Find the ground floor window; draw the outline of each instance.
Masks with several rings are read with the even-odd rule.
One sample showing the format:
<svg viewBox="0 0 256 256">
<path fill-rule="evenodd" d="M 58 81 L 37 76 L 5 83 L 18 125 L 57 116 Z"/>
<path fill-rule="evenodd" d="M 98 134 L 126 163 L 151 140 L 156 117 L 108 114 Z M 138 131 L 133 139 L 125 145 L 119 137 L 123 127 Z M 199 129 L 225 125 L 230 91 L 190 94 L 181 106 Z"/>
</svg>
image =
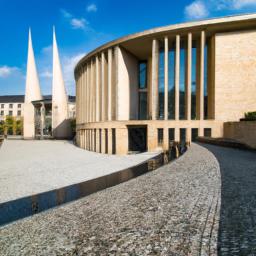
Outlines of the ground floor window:
<svg viewBox="0 0 256 256">
<path fill-rule="evenodd" d="M 164 131 L 163 133 L 163 128 L 159 128 L 158 130 L 157 128 L 158 134 L 158 145 L 159 147 L 163 146 L 163 137 L 164 133 L 163 135 Z"/>
<path fill-rule="evenodd" d="M 185 146 L 186 142 L 186 128 L 180 128 L 180 142 L 181 146 Z"/>
<path fill-rule="evenodd" d="M 107 155 L 108 151 L 108 129 L 105 129 L 105 152 Z"/>
<path fill-rule="evenodd" d="M 128 126 L 128 150 L 131 152 L 143 152 L 147 151 L 147 126 Z"/>
<path fill-rule="evenodd" d="M 197 137 L 198 137 L 198 128 L 192 128 L 192 142 L 195 142 Z"/>
<path fill-rule="evenodd" d="M 116 129 L 113 128 L 112 131 L 112 154 L 116 154 Z"/>
<path fill-rule="evenodd" d="M 204 136 L 207 137 L 211 137 L 211 128 L 204 128 Z"/>
</svg>

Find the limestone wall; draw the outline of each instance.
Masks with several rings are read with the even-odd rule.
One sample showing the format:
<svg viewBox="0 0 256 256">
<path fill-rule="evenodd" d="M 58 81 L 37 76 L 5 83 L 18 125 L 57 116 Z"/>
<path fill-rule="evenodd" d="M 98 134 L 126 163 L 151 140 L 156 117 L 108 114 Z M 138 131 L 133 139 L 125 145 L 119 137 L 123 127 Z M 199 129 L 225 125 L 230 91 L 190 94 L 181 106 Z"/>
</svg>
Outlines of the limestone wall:
<svg viewBox="0 0 256 256">
<path fill-rule="evenodd" d="M 215 120 L 232 121 L 239 121 L 239 119 L 243 117 L 245 112 L 256 110 L 256 101 L 255 97 L 256 93 L 256 30 L 252 31 L 222 33 L 216 34 L 215 43 L 216 46 L 215 51 Z"/>
<path fill-rule="evenodd" d="M 251 147 L 256 149 L 256 121 L 243 121 L 241 122 L 230 122 L 224 123 L 224 137 L 227 138 L 234 139 L 241 142 L 246 144 Z"/>
</svg>

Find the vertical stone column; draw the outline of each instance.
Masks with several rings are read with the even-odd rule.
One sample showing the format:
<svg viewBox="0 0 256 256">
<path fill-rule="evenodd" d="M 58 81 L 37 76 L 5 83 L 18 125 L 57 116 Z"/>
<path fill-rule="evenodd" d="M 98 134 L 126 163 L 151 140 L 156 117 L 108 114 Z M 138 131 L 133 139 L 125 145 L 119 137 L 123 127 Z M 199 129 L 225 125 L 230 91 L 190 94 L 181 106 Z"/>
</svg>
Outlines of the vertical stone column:
<svg viewBox="0 0 256 256">
<path fill-rule="evenodd" d="M 86 149 L 86 131 L 87 130 L 83 129 L 84 137 L 84 149 Z"/>
<path fill-rule="evenodd" d="M 108 51 L 108 121 L 111 121 L 112 119 L 112 48 L 109 48 Z"/>
<path fill-rule="evenodd" d="M 175 142 L 179 142 L 180 140 L 180 128 L 176 127 L 175 130 L 174 138 L 175 136 L 174 140 L 175 138 Z"/>
<path fill-rule="evenodd" d="M 88 150 L 88 131 L 86 128 L 85 130 L 86 142 L 85 149 Z"/>
<path fill-rule="evenodd" d="M 158 139 L 157 134 L 157 128 L 156 128 L 152 125 L 148 125 L 148 142 L 147 140 L 148 150 L 150 152 L 155 151 L 158 146 L 157 137 Z"/>
<path fill-rule="evenodd" d="M 79 116 L 80 108 L 79 104 L 80 90 L 80 71 L 79 69 L 77 73 L 77 77 L 76 92 L 76 124 L 79 124 Z"/>
<path fill-rule="evenodd" d="M 188 33 L 188 36 L 187 41 L 188 39 L 187 46 L 187 75 L 186 92 L 186 118 L 187 120 L 191 120 L 191 80 L 192 74 L 191 76 L 192 60 L 192 33 Z"/>
<path fill-rule="evenodd" d="M 91 122 L 91 64 L 89 60 L 88 67 L 88 103 L 87 101 L 88 109 L 88 122 Z"/>
<path fill-rule="evenodd" d="M 96 136 L 96 152 L 100 153 L 99 152 L 99 129 L 97 129 L 95 130 Z"/>
<path fill-rule="evenodd" d="M 169 148 L 169 132 L 168 128 L 165 127 L 164 129 L 163 138 L 163 148 L 164 150 L 168 150 Z"/>
<path fill-rule="evenodd" d="M 90 96 L 89 94 L 90 108 L 89 106 L 90 110 L 90 122 L 93 122 L 93 82 L 92 84 L 93 80 L 93 61 L 91 58 L 90 73 Z"/>
<path fill-rule="evenodd" d="M 152 47 L 152 91 L 151 89 L 152 97 L 152 120 L 156 120 L 158 117 L 158 111 L 159 107 L 158 100 L 158 74 L 159 56 L 159 44 L 158 40 L 154 39 L 153 38 Z"/>
<path fill-rule="evenodd" d="M 167 120 L 168 120 L 168 87 L 168 58 L 169 50 L 168 37 L 165 37 L 164 42 L 164 119 Z"/>
<path fill-rule="evenodd" d="M 191 136 L 192 138 L 191 134 L 192 132 L 191 128 L 186 128 L 186 142 L 190 144 L 191 142 Z"/>
<path fill-rule="evenodd" d="M 100 120 L 100 76 L 99 67 L 100 65 L 99 60 L 99 56 L 96 56 L 96 120 L 94 121 L 99 122 Z"/>
<path fill-rule="evenodd" d="M 97 86 L 96 82 L 97 84 L 96 64 L 96 57 L 95 55 L 94 67 L 94 72 L 93 77 L 94 75 L 93 85 L 94 91 L 93 106 L 93 122 L 96 122 L 96 116 L 97 100 Z"/>
<path fill-rule="evenodd" d="M 40 126 L 41 130 L 40 128 L 41 132 L 40 130 L 41 136 L 42 139 L 44 134 L 45 133 L 43 133 L 45 125 L 45 108 L 44 103 L 41 103 L 40 114 L 42 115 L 40 116 L 41 122 L 41 128 Z"/>
<path fill-rule="evenodd" d="M 108 128 L 108 154 L 112 154 L 112 129 L 110 128 Z"/>
<path fill-rule="evenodd" d="M 105 121 L 106 118 L 105 113 L 105 102 L 106 98 L 104 97 L 106 97 L 105 92 L 105 64 L 106 60 L 105 59 L 105 55 L 103 51 L 101 54 L 101 121 Z"/>
<path fill-rule="evenodd" d="M 81 147 L 83 150 L 84 146 L 84 134 L 82 129 L 81 131 Z"/>
<path fill-rule="evenodd" d="M 105 130 L 106 129 L 102 128 L 101 133 L 101 153 L 106 153 L 105 150 L 105 142 L 106 144 L 105 137 Z"/>
<path fill-rule="evenodd" d="M 84 121 L 83 119 L 84 117 L 84 110 L 83 106 L 84 98 L 84 67 L 82 67 L 81 72 L 81 123 L 85 122 Z"/>
<path fill-rule="evenodd" d="M 178 121 L 179 119 L 179 93 L 180 75 L 180 35 L 176 35 L 176 45 L 175 62 L 175 120 Z"/>
<path fill-rule="evenodd" d="M 91 151 L 94 151 L 95 145 L 95 144 L 94 141 L 95 143 L 94 138 L 94 129 L 91 129 Z"/>
<path fill-rule="evenodd" d="M 86 121 L 89 122 L 89 106 L 88 102 L 90 90 L 89 92 L 89 65 L 87 62 L 86 73 L 86 92 L 87 90 L 86 99 L 85 105 L 86 111 Z"/>
<path fill-rule="evenodd" d="M 116 128 L 116 154 L 121 155 L 126 155 L 128 152 L 128 130 L 125 126 L 125 128 Z"/>
<path fill-rule="evenodd" d="M 205 58 L 204 54 L 205 42 L 205 31 L 201 31 L 201 35 L 200 50 L 200 120 L 204 120 L 204 58 Z"/>
</svg>

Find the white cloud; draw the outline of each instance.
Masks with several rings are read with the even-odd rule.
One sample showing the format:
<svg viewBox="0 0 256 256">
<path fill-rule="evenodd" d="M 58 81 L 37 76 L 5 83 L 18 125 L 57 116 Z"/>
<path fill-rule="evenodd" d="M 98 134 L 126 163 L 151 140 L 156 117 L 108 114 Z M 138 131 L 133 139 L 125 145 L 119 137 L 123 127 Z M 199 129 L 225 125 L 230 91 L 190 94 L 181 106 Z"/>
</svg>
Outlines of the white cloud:
<svg viewBox="0 0 256 256">
<path fill-rule="evenodd" d="M 40 77 L 48 78 L 52 78 L 52 72 L 51 72 L 48 70 L 45 71 L 40 74 Z"/>
<path fill-rule="evenodd" d="M 4 65 L 6 66 L 1 66 L 0 69 L 0 77 L 3 78 L 8 77 L 14 73 L 15 72 L 19 70 L 19 68 L 15 67 L 11 67 Z"/>
<path fill-rule="evenodd" d="M 88 23 L 84 18 L 79 19 L 75 18 L 72 18 L 70 22 L 71 25 L 73 29 L 84 29 Z"/>
<path fill-rule="evenodd" d="M 63 17 L 68 18 L 72 18 L 72 14 L 71 14 L 67 11 L 64 9 L 60 9 L 60 11 L 63 16 Z"/>
<path fill-rule="evenodd" d="M 249 7 L 256 6 L 256 0 L 232 0 L 231 3 L 231 8 L 238 10 Z M 229 0 L 228 2 L 230 2 Z"/>
<path fill-rule="evenodd" d="M 69 93 L 75 91 L 75 86 L 74 73 L 74 69 L 76 65 L 79 61 L 85 54 L 86 53 L 77 53 L 77 54 L 70 56 L 63 56 L 62 59 L 63 74 L 66 88 Z"/>
<path fill-rule="evenodd" d="M 95 4 L 91 4 L 87 6 L 87 12 L 96 12 L 97 10 L 97 6 Z"/>
<path fill-rule="evenodd" d="M 209 14 L 209 12 L 206 5 L 203 1 L 199 0 L 196 0 L 189 5 L 185 7 L 185 14 L 188 19 L 199 19 L 207 17 Z"/>
<path fill-rule="evenodd" d="M 41 51 L 43 52 L 41 53 L 47 54 L 52 52 L 52 45 L 48 45 L 50 46 L 43 47 Z"/>
</svg>

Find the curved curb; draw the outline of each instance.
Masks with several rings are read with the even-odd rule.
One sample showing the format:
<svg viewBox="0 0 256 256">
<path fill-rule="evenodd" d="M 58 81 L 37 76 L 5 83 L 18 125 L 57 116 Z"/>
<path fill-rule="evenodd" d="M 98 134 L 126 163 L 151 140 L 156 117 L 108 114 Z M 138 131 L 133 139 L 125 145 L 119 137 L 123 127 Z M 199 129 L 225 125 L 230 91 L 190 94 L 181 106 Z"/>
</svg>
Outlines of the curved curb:
<svg viewBox="0 0 256 256">
<path fill-rule="evenodd" d="M 129 168 L 122 170 L 100 177 L 64 187 L 41 193 L 29 196 L 6 202 L 0 204 L 0 226 L 38 213 L 49 209 L 72 201 L 86 196 L 99 191 L 119 184 L 139 176 L 146 173 L 154 170 L 158 168 L 164 164 L 164 153 L 159 153 L 158 155 L 139 164 Z"/>
</svg>

